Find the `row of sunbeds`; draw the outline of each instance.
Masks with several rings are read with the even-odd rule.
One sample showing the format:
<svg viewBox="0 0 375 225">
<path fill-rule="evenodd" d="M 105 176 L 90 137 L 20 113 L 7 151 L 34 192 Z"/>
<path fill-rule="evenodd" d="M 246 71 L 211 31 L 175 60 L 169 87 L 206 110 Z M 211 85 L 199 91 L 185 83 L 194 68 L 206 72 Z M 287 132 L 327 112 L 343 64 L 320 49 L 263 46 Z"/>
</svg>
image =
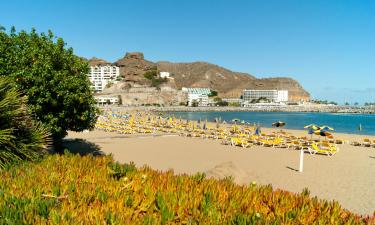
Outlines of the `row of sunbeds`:
<svg viewBox="0 0 375 225">
<path fill-rule="evenodd" d="M 361 142 L 355 141 L 351 142 L 351 145 L 355 146 L 370 147 L 374 147 L 375 149 L 375 140 L 371 140 L 367 138 L 366 138 Z"/>
<path fill-rule="evenodd" d="M 243 148 L 249 148 L 256 145 L 260 146 L 284 149 L 300 149 L 311 154 L 323 154 L 331 156 L 337 153 L 339 149 L 336 145 L 344 142 L 340 140 L 312 141 L 305 137 L 296 137 L 282 131 L 267 135 L 263 133 L 259 135 L 254 135 L 255 127 L 251 126 L 241 127 L 234 125 L 228 129 L 218 126 L 214 128 L 210 127 L 206 124 L 203 126 L 194 122 L 188 122 L 172 118 L 164 118 L 149 114 L 142 113 L 126 115 L 126 118 L 113 116 L 110 114 L 105 114 L 99 117 L 96 127 L 97 129 L 124 134 L 140 134 L 172 133 L 187 137 L 204 138 L 220 140 L 223 144 L 242 147 Z"/>
</svg>

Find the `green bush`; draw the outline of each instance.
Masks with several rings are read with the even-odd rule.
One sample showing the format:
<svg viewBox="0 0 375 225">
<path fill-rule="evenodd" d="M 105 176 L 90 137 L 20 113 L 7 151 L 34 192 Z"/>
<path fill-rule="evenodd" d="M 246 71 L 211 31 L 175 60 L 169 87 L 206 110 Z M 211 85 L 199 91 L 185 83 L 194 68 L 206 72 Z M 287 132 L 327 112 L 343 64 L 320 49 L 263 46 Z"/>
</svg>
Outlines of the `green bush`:
<svg viewBox="0 0 375 225">
<path fill-rule="evenodd" d="M 41 121 L 45 126 L 49 128 L 55 140 L 59 140 L 67 134 L 67 130 L 78 131 L 93 128 L 95 124 L 97 111 L 94 98 L 90 89 L 90 83 L 87 76 L 88 72 L 88 63 L 81 58 L 73 54 L 73 48 L 67 48 L 65 43 L 62 38 L 56 38 L 50 30 L 47 34 L 43 33 L 39 34 L 34 29 L 29 33 L 25 31 L 16 32 L 14 28 L 8 33 L 0 30 L 0 75 L 9 77 L 16 82 L 17 86 L 21 92 L 27 96 L 27 103 L 38 121 Z"/>
<path fill-rule="evenodd" d="M 36 159 L 45 152 L 49 145 L 50 141 L 48 137 L 49 135 L 48 131 L 40 123 L 33 121 L 25 103 L 27 101 L 26 97 L 22 96 L 10 79 L 0 77 L 0 170 L 15 162 L 23 160 L 34 160 Z"/>
<path fill-rule="evenodd" d="M 158 88 L 161 84 L 166 82 L 168 81 L 167 78 L 164 78 L 158 77 L 158 73 L 157 69 L 154 69 L 147 71 L 144 73 L 144 77 L 149 80 L 151 81 L 151 85 L 152 87 L 156 87 Z"/>
</svg>

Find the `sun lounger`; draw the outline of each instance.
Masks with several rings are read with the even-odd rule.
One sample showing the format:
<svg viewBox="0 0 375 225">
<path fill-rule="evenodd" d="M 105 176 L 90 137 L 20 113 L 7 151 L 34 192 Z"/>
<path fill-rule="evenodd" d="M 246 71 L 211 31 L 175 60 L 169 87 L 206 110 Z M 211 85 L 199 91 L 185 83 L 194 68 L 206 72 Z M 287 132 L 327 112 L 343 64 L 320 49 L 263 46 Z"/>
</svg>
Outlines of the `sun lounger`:
<svg viewBox="0 0 375 225">
<path fill-rule="evenodd" d="M 368 138 L 364 139 L 362 145 L 365 147 L 371 147 L 371 143 L 370 139 L 366 139 Z"/>
<path fill-rule="evenodd" d="M 361 146 L 362 144 L 360 142 L 356 141 L 352 141 L 351 144 L 351 145 L 356 146 Z"/>
<path fill-rule="evenodd" d="M 311 154 L 322 154 L 326 155 L 331 156 L 335 155 L 338 151 L 338 150 L 337 146 L 333 145 L 327 145 L 329 146 L 322 145 L 324 146 L 314 143 L 306 150 Z"/>
<path fill-rule="evenodd" d="M 234 146 L 240 146 L 244 148 L 248 147 L 250 144 L 247 140 L 243 138 L 242 138 L 235 137 L 231 138 L 231 145 Z"/>
</svg>

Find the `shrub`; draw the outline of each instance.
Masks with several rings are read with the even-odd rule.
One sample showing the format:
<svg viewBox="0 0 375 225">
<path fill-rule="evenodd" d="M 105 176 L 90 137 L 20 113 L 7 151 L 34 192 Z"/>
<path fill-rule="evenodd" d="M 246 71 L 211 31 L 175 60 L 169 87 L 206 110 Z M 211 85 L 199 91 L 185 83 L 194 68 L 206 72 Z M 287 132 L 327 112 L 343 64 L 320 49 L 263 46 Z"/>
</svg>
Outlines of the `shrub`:
<svg viewBox="0 0 375 225">
<path fill-rule="evenodd" d="M 42 33 L 40 34 L 34 29 L 29 33 L 25 31 L 16 32 L 13 27 L 9 34 L 0 30 L 0 75 L 8 76 L 16 82 L 17 86 L 27 97 L 27 103 L 38 121 L 41 121 L 45 126 L 49 128 L 55 140 L 58 141 L 67 134 L 67 130 L 81 131 L 95 127 L 97 109 L 90 88 L 90 83 L 87 76 L 88 72 L 88 63 L 81 58 L 73 54 L 73 48 L 66 48 L 66 44 L 62 38 L 56 38 L 50 30 L 48 34 Z"/>
<path fill-rule="evenodd" d="M 22 97 L 19 91 L 14 86 L 10 80 L 0 76 L 0 154 L 0 169 L 4 168 L 12 163 L 23 160 L 35 160 L 42 154 L 43 154 L 48 147 L 49 143 L 48 132 L 40 123 L 33 121 L 26 106 L 26 97 Z"/>
<path fill-rule="evenodd" d="M 167 78 L 164 78 L 158 77 L 158 73 L 157 69 L 154 69 L 147 71 L 144 73 L 144 77 L 149 80 L 151 81 L 151 86 L 154 87 L 159 88 L 159 86 L 163 83 L 167 82 L 168 81 Z"/>
</svg>

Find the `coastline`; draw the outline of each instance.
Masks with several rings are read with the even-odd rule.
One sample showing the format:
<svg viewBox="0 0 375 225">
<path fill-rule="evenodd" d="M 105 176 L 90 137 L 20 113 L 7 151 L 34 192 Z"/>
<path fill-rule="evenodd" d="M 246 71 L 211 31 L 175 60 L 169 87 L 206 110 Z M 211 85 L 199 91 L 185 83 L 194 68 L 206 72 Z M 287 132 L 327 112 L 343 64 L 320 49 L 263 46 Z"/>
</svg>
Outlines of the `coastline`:
<svg viewBox="0 0 375 225">
<path fill-rule="evenodd" d="M 154 106 L 110 106 L 101 108 L 109 108 L 127 110 L 137 110 L 159 112 L 300 112 L 323 113 L 328 113 L 351 114 L 375 114 L 375 108 L 365 108 L 342 106 L 280 106 L 264 106 L 242 107 L 197 107 L 175 106 L 164 106 L 160 107 Z"/>
</svg>

